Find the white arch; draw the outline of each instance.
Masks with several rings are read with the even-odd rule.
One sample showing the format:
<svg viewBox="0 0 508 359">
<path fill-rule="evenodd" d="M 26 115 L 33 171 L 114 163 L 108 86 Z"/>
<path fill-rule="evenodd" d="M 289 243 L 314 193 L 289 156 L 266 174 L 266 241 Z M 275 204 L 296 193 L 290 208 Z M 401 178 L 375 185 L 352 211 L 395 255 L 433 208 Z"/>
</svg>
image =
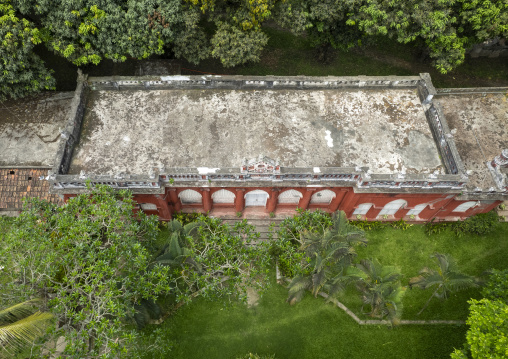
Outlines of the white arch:
<svg viewBox="0 0 508 359">
<path fill-rule="evenodd" d="M 188 189 L 179 193 L 178 197 L 179 197 L 183 205 L 184 204 L 198 204 L 202 203 L 202 195 L 198 192 L 194 190 Z"/>
<path fill-rule="evenodd" d="M 222 203 L 233 204 L 236 197 L 234 193 L 228 190 L 222 189 L 221 190 L 214 192 L 211 197 L 214 203 Z"/>
<path fill-rule="evenodd" d="M 420 214 L 422 210 L 426 208 L 428 204 L 429 203 L 424 203 L 426 204 L 421 204 L 417 205 L 412 209 L 410 209 L 406 215 L 409 216 L 414 215 L 412 216 L 416 216 Z"/>
<path fill-rule="evenodd" d="M 329 204 L 333 198 L 337 197 L 336 196 L 335 192 L 334 192 L 330 190 L 322 190 L 312 195 L 311 199 L 310 204 Z"/>
<path fill-rule="evenodd" d="M 267 199 L 269 198 L 269 194 L 265 191 L 261 190 L 252 190 L 254 191 L 247 192 L 244 197 L 245 197 L 245 205 L 246 207 L 253 206 L 259 206 L 263 207 L 266 206 Z"/>
<path fill-rule="evenodd" d="M 373 205 L 372 203 L 363 203 L 358 206 L 353 213 L 353 215 L 366 215 L 369 210 Z"/>
<path fill-rule="evenodd" d="M 401 208 L 407 205 L 407 201 L 400 199 L 392 201 L 386 204 L 381 211 L 380 210 L 379 216 L 389 215 L 393 215 Z"/>
<path fill-rule="evenodd" d="M 455 208 L 452 212 L 465 212 L 469 209 L 475 206 L 476 206 L 477 202 L 475 201 L 470 201 L 462 203 Z"/>
<path fill-rule="evenodd" d="M 301 192 L 296 190 L 291 189 L 283 192 L 279 194 L 278 199 L 278 203 L 283 204 L 298 204 L 300 200 L 303 196 Z"/>
</svg>

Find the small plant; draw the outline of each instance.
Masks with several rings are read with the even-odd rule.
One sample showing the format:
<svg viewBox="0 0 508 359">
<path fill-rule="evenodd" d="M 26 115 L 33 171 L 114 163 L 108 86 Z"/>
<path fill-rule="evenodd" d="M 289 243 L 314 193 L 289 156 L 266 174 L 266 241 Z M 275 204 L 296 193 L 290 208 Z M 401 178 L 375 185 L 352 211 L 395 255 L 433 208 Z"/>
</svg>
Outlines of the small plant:
<svg viewBox="0 0 508 359">
<path fill-rule="evenodd" d="M 388 214 L 384 214 L 383 217 L 383 219 L 388 219 Z"/>
<path fill-rule="evenodd" d="M 170 178 L 169 181 L 170 184 L 173 185 L 175 181 L 174 178 Z"/>
<path fill-rule="evenodd" d="M 360 221 L 350 221 L 351 224 L 363 230 L 376 230 L 384 228 L 390 225 L 386 222 L 376 221 L 372 221 L 362 220 Z"/>
<path fill-rule="evenodd" d="M 400 219 L 400 220 L 392 222 L 390 224 L 392 228 L 405 230 L 411 227 L 413 225 L 408 223 L 402 219 Z"/>
<path fill-rule="evenodd" d="M 413 220 L 417 217 L 413 214 L 412 214 L 408 217 L 412 220 Z"/>
<path fill-rule="evenodd" d="M 429 236 L 441 233 L 446 230 L 449 226 L 448 223 L 440 222 L 434 222 L 435 219 L 432 219 L 431 221 L 425 224 L 424 230 L 425 234 Z"/>
<path fill-rule="evenodd" d="M 506 205 L 503 203 L 499 205 L 499 209 L 503 211 L 506 209 Z"/>
<path fill-rule="evenodd" d="M 275 218 L 275 213 L 274 212 L 270 212 L 269 215 L 270 218 Z"/>
<path fill-rule="evenodd" d="M 242 217 L 242 212 L 240 211 L 238 212 L 236 212 L 236 216 L 239 218 Z"/>
<path fill-rule="evenodd" d="M 357 220 L 361 220 L 362 219 L 362 215 L 361 214 L 357 214 L 356 216 Z"/>
</svg>

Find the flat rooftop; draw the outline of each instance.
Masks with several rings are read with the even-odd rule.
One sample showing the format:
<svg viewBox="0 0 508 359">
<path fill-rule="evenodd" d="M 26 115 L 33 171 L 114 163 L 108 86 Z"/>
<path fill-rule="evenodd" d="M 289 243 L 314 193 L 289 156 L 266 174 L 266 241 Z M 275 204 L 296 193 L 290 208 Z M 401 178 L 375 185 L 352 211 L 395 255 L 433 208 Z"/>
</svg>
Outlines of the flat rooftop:
<svg viewBox="0 0 508 359">
<path fill-rule="evenodd" d="M 416 89 L 392 89 L 372 90 L 346 89 L 302 90 L 290 89 L 268 90 L 182 89 L 158 90 L 98 90 L 89 92 L 79 142 L 75 149 L 68 174 L 77 174 L 84 170 L 87 175 L 146 174 L 154 167 L 183 167 L 240 168 L 243 159 L 257 158 L 261 154 L 280 161 L 281 167 L 345 167 L 368 166 L 372 173 L 386 174 L 395 173 L 446 173 L 442 163 Z"/>
<path fill-rule="evenodd" d="M 500 154 L 502 150 L 508 148 L 508 94 L 498 93 L 475 94 L 441 95 L 434 100 L 441 103 L 445 117 L 451 132 L 454 133 L 454 138 L 457 149 L 466 169 L 468 170 L 469 178 L 468 188 L 472 189 L 479 188 L 487 190 L 492 187 L 497 188 L 485 163 L 492 161 L 494 157 Z"/>
<path fill-rule="evenodd" d="M 52 92 L 17 100 L 4 101 L 0 106 L 0 166 L 9 167 L 53 167 L 61 130 L 65 128 L 67 116 L 74 92 Z"/>
</svg>

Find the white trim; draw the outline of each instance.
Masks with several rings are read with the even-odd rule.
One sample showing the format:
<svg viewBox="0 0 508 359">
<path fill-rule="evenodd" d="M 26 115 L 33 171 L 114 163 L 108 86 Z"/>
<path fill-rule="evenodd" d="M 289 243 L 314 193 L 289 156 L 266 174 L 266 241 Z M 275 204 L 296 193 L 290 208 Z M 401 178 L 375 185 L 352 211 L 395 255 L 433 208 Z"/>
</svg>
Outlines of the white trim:
<svg viewBox="0 0 508 359">
<path fill-rule="evenodd" d="M 202 202 L 202 195 L 198 192 L 194 190 L 188 189 L 186 189 L 178 194 L 178 196 L 183 204 L 201 204 Z"/>
<path fill-rule="evenodd" d="M 474 201 L 470 201 L 462 203 L 455 208 L 452 212 L 465 212 L 471 208 L 477 205 L 478 202 Z"/>
<path fill-rule="evenodd" d="M 233 204 L 235 200 L 236 195 L 232 192 L 228 190 L 222 189 L 221 190 L 214 192 L 211 197 L 214 203 Z"/>
<path fill-rule="evenodd" d="M 395 215 L 399 210 L 407 205 L 407 201 L 406 201 L 402 199 L 397 199 L 386 204 L 380 212 L 378 216 L 391 215 Z"/>
<path fill-rule="evenodd" d="M 353 215 L 366 215 L 367 213 L 373 205 L 372 203 L 363 203 L 358 206 L 353 213 Z"/>
<path fill-rule="evenodd" d="M 417 216 L 425 209 L 428 205 L 428 203 L 424 203 L 426 204 L 421 204 L 417 205 L 412 209 L 410 209 L 406 215 L 407 216 L 412 216 L 410 215 Z"/>
<path fill-rule="evenodd" d="M 301 192 L 293 189 L 291 189 L 283 192 L 279 194 L 278 199 L 278 203 L 283 204 L 298 204 L 300 200 L 303 196 Z"/>
<path fill-rule="evenodd" d="M 311 199 L 310 204 L 328 204 L 336 197 L 336 193 L 330 190 L 325 189 L 318 192 L 312 195 Z"/>
</svg>

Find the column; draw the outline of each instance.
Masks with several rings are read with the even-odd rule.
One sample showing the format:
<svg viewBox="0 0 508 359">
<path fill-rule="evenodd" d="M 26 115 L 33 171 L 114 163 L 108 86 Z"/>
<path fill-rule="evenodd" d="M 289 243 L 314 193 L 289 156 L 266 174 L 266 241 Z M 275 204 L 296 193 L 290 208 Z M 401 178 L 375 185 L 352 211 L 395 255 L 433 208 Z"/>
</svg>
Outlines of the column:
<svg viewBox="0 0 508 359">
<path fill-rule="evenodd" d="M 159 214 L 159 218 L 162 220 L 171 220 L 171 214 L 168 203 L 166 201 L 161 195 L 155 195 L 156 203 L 158 210 Z"/>
<path fill-rule="evenodd" d="M 169 194 L 170 202 L 173 206 L 175 212 L 180 212 L 182 207 L 181 202 L 177 195 L 176 189 L 170 188 L 172 189 L 168 189 Z"/>
<path fill-rule="evenodd" d="M 212 208 L 212 202 L 210 190 L 209 188 L 206 188 L 202 189 L 202 195 L 203 207 L 205 212 L 209 212 Z"/>
<path fill-rule="evenodd" d="M 394 218 L 398 220 L 404 218 L 411 209 L 409 208 L 401 208 L 394 214 Z"/>
<path fill-rule="evenodd" d="M 306 210 L 308 207 L 311 200 L 311 198 L 316 189 L 311 189 L 307 188 L 299 202 L 298 207 L 299 208 Z"/>
<path fill-rule="evenodd" d="M 238 213 L 239 212 L 243 212 L 243 211 L 245 207 L 245 199 L 244 197 L 245 193 L 245 189 L 241 188 L 242 189 L 236 189 L 235 207 L 235 211 Z"/>
<path fill-rule="evenodd" d="M 356 197 L 353 188 L 348 188 L 342 200 L 341 207 L 341 208 L 346 214 L 346 218 L 350 218 L 352 215 L 354 211 L 354 206 L 356 203 L 357 198 Z"/>
<path fill-rule="evenodd" d="M 337 210 L 339 206 L 346 194 L 346 191 L 342 190 L 337 190 L 339 191 L 333 191 L 336 193 L 336 197 L 333 199 L 329 205 L 328 210 L 333 213 L 333 212 L 337 211 Z"/>
<path fill-rule="evenodd" d="M 274 212 L 276 209 L 278 200 L 278 196 L 280 192 L 281 191 L 277 188 L 272 188 L 270 192 L 270 197 L 267 204 L 266 211 L 268 213 Z"/>
<path fill-rule="evenodd" d="M 366 219 L 371 220 L 375 220 L 381 211 L 382 210 L 382 206 L 381 208 L 377 208 L 373 205 L 366 214 L 365 217 Z"/>
</svg>

